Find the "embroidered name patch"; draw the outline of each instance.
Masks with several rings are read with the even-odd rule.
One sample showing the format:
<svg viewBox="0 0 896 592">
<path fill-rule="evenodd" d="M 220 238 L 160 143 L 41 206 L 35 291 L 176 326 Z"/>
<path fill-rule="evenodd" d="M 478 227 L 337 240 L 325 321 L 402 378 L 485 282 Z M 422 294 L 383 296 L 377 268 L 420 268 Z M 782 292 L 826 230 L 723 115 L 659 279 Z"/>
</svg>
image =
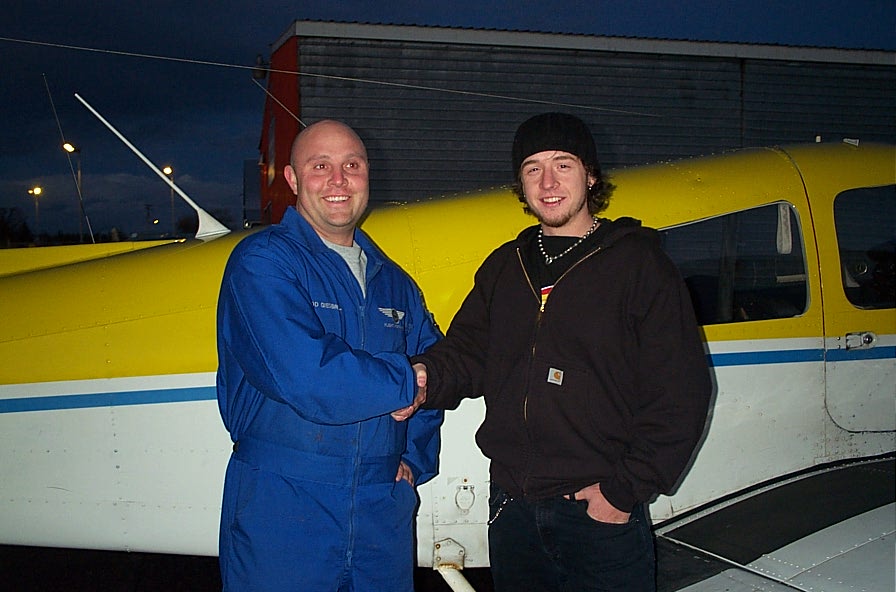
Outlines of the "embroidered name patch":
<svg viewBox="0 0 896 592">
<path fill-rule="evenodd" d="M 312 303 L 314 307 L 319 308 L 329 309 L 336 310 L 340 310 L 339 304 L 335 303 L 323 302 L 313 301 Z"/>
<path fill-rule="evenodd" d="M 563 379 L 563 371 L 555 368 L 550 368 L 548 373 L 547 380 L 548 383 L 559 385 L 562 385 Z"/>
</svg>

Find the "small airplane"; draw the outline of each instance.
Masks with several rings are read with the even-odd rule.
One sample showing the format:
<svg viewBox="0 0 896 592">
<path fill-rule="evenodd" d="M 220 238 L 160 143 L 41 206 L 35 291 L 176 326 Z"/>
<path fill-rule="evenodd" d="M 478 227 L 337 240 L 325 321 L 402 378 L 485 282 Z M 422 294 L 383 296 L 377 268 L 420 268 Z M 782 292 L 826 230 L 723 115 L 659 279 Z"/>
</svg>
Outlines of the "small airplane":
<svg viewBox="0 0 896 592">
<path fill-rule="evenodd" d="M 682 531 L 712 504 L 735 502 L 816 470 L 832 470 L 845 462 L 883 461 L 891 466 L 896 444 L 896 231 L 896 146 L 851 142 L 754 149 L 609 172 L 616 188 L 607 217 L 632 216 L 661 231 L 665 248 L 679 266 L 691 291 L 716 386 L 702 443 L 673 495 L 656 498 L 649 509 L 662 539 L 671 544 L 694 544 Z M 217 235 L 209 239 L 0 250 L 0 439 L 1 544 L 216 555 L 222 479 L 232 445 L 218 415 L 215 391 L 215 308 L 222 271 L 232 249 L 250 230 Z M 489 252 L 533 223 L 508 189 L 374 208 L 361 225 L 382 249 L 416 279 L 437 321 L 445 328 L 471 286 L 474 271 Z M 487 567 L 488 467 L 472 438 L 484 415 L 482 399 L 472 399 L 445 415 L 439 476 L 419 488 L 421 502 L 417 521 L 418 565 L 443 569 Z M 744 567 L 739 557 L 723 557 L 726 562 Z"/>
</svg>

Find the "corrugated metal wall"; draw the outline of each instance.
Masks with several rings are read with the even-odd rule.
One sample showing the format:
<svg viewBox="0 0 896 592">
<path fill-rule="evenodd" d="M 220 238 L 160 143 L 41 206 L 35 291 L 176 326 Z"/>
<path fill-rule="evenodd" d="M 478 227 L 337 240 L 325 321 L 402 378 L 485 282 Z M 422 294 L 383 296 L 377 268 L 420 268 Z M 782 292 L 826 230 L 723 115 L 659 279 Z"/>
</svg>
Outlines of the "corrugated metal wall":
<svg viewBox="0 0 896 592">
<path fill-rule="evenodd" d="M 815 136 L 821 136 L 823 141 L 840 141 L 844 138 L 852 138 L 868 141 L 896 142 L 896 67 L 837 64 L 761 61 L 750 60 L 745 62 L 744 93 L 745 115 L 745 145 L 765 145 L 814 140 Z"/>
<path fill-rule="evenodd" d="M 739 147 L 814 141 L 819 134 L 826 141 L 840 141 L 844 136 L 863 140 L 896 142 L 896 67 L 582 50 L 308 37 L 299 39 L 301 116 L 307 123 L 327 117 L 342 119 L 357 129 L 371 152 L 371 200 L 405 200 L 503 185 L 510 181 L 509 153 L 515 127 L 530 115 L 551 109 L 576 113 L 592 127 L 604 167 L 611 168 L 712 153 Z"/>
</svg>

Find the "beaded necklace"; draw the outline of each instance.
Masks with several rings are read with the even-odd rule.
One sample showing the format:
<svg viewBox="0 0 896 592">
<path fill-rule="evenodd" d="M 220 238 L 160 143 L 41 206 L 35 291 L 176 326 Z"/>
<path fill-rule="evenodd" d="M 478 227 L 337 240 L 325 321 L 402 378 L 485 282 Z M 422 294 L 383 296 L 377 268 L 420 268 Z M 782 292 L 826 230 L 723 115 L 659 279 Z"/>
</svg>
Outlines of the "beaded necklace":
<svg viewBox="0 0 896 592">
<path fill-rule="evenodd" d="M 557 255 L 553 256 L 548 255 L 544 249 L 542 237 L 543 237 L 543 231 L 541 226 L 539 227 L 538 232 L 537 242 L 539 250 L 544 258 L 547 265 L 549 265 L 558 259 L 569 253 L 577 247 L 584 241 L 594 232 L 598 225 L 598 218 L 593 218 L 592 224 L 588 231 L 572 245 L 561 253 Z"/>
</svg>

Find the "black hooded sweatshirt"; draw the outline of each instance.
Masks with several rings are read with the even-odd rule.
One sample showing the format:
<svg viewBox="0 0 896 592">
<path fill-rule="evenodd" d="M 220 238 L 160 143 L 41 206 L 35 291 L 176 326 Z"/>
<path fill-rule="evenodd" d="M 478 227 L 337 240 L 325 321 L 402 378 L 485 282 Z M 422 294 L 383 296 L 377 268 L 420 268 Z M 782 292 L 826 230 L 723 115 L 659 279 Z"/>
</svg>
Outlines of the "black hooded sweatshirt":
<svg viewBox="0 0 896 592">
<path fill-rule="evenodd" d="M 454 409 L 462 398 L 485 396 L 486 417 L 475 438 L 480 448 L 491 461 L 491 481 L 513 496 L 537 499 L 573 493 L 596 482 L 611 505 L 625 512 L 674 487 L 702 435 L 712 386 L 687 287 L 674 264 L 662 250 L 657 232 L 627 218 L 614 221 L 602 220 L 598 230 L 570 252 L 547 266 L 537 244 L 538 226 L 527 228 L 516 239 L 497 248 L 477 270 L 474 286 L 452 321 L 444 339 L 411 361 L 425 363 L 428 375 L 426 408 Z"/>
</svg>

